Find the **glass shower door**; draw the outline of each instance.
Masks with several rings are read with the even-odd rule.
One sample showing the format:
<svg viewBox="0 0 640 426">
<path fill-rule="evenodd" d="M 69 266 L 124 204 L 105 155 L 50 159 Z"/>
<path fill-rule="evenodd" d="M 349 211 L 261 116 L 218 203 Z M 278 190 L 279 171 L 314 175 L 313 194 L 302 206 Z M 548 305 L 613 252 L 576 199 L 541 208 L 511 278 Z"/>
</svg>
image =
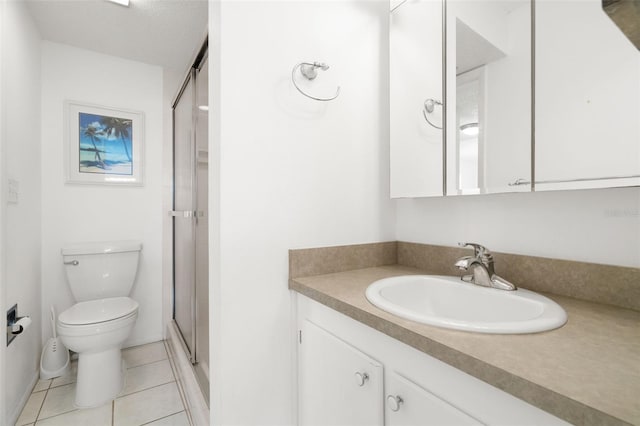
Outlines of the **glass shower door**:
<svg viewBox="0 0 640 426">
<path fill-rule="evenodd" d="M 208 209 L 208 71 L 208 62 L 205 57 L 196 73 L 196 130 L 195 140 L 196 154 L 196 196 L 195 251 L 196 263 L 195 276 L 196 344 L 195 353 L 197 362 L 195 366 L 196 375 L 204 394 L 208 396 L 209 386 L 209 311 L 208 307 L 209 295 L 209 290 Z"/>
<path fill-rule="evenodd" d="M 208 120 L 208 65 L 206 51 L 192 68 L 174 105 L 174 204 L 172 213 L 174 226 L 174 294 L 173 319 L 183 338 L 183 345 L 192 364 L 196 378 L 207 402 L 209 389 L 209 325 L 208 296 Z"/>
<path fill-rule="evenodd" d="M 182 335 L 191 363 L 195 362 L 195 290 L 196 268 L 195 247 L 196 177 L 194 172 L 195 154 L 194 99 L 194 78 L 195 72 L 193 69 L 174 107 L 174 204 L 173 208 L 174 278 L 174 295 L 173 317 Z"/>
</svg>

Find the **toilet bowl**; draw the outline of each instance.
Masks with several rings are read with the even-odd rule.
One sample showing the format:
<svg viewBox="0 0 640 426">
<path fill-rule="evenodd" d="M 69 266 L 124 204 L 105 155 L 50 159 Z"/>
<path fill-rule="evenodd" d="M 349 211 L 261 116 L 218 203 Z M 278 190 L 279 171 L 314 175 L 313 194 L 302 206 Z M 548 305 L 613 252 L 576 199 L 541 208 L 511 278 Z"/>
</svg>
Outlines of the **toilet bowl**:
<svg viewBox="0 0 640 426">
<path fill-rule="evenodd" d="M 138 312 L 138 303 L 127 297 L 117 297 L 77 303 L 58 317 L 57 331 L 66 347 L 79 354 L 75 404 L 79 408 L 87 408 L 101 405 L 113 399 L 124 387 L 123 370 L 120 352 L 122 344 L 130 334 L 136 321 Z"/>
<path fill-rule="evenodd" d="M 128 297 L 135 280 L 141 243 L 124 241 L 120 242 L 75 244 L 62 249 L 65 268 L 70 287 L 77 302 L 58 316 L 56 330 L 64 345 L 69 349 L 78 353 L 78 369 L 74 405 L 78 408 L 88 408 L 102 405 L 114 399 L 121 391 L 124 385 L 124 369 L 121 357 L 121 347 L 133 330 L 138 314 L 139 303 Z"/>
</svg>

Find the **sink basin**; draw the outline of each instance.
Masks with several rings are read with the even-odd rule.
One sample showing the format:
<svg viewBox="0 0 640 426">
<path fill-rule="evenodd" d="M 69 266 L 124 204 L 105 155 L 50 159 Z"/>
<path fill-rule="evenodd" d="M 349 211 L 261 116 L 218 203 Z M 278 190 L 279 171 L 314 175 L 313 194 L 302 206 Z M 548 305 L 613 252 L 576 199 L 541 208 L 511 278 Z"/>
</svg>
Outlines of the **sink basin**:
<svg viewBox="0 0 640 426">
<path fill-rule="evenodd" d="M 459 277 L 424 275 L 407 275 L 383 279 L 373 283 L 366 289 L 366 297 L 374 305 L 383 310 L 403 318 L 439 327 L 483 333 L 512 334 L 532 333 L 550 330 L 560 327 L 566 323 L 567 315 L 562 307 L 548 298 L 534 292 L 523 289 L 508 291 L 484 287 L 462 281 Z"/>
</svg>

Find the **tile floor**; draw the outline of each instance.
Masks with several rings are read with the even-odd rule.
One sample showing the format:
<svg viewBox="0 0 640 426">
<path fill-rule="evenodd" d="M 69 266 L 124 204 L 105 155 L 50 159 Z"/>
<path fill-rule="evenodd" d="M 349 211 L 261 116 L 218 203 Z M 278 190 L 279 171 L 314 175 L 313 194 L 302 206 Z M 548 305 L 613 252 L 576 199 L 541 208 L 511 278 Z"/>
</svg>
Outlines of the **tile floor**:
<svg viewBox="0 0 640 426">
<path fill-rule="evenodd" d="M 174 373 L 168 360 L 167 351 L 162 341 L 123 350 L 123 357 L 127 367 L 124 390 L 114 401 L 97 408 L 78 410 L 73 407 L 77 361 L 72 361 L 72 372 L 67 376 L 41 381 L 37 383 L 15 426 L 31 425 L 66 426 L 80 425 L 103 426 L 131 426 L 148 425 L 189 426 L 189 421 L 177 385 Z"/>
</svg>

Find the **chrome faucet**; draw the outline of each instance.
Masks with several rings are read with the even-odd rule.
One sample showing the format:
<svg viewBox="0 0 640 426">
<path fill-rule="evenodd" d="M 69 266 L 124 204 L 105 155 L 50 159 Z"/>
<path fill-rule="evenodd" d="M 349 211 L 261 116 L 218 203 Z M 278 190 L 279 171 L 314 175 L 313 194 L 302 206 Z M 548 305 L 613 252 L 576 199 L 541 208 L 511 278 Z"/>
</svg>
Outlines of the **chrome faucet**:
<svg viewBox="0 0 640 426">
<path fill-rule="evenodd" d="M 458 269 L 471 272 L 471 274 L 462 276 L 461 279 L 466 282 L 472 283 L 477 285 L 510 291 L 517 290 L 516 286 L 503 278 L 494 273 L 494 260 L 490 251 L 485 247 L 476 243 L 457 243 L 461 247 L 465 247 L 469 246 L 474 248 L 474 256 L 465 256 L 457 260 L 455 265 Z"/>
</svg>

